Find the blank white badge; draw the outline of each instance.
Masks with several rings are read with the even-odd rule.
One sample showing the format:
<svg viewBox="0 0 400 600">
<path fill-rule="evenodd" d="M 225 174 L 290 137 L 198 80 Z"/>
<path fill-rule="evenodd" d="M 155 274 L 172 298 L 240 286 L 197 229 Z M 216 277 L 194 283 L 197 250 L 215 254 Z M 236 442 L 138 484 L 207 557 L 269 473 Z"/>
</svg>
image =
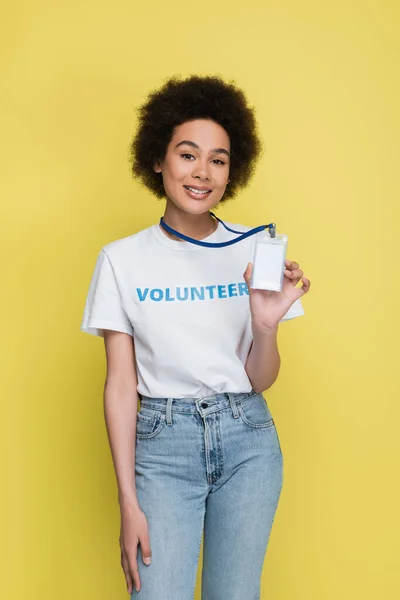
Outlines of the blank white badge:
<svg viewBox="0 0 400 600">
<path fill-rule="evenodd" d="M 253 271 L 251 281 L 251 287 L 257 289 L 264 289 L 274 291 L 281 291 L 284 274 L 287 244 L 288 238 L 285 234 L 277 234 L 274 239 L 266 236 L 256 239 L 253 259 Z"/>
</svg>

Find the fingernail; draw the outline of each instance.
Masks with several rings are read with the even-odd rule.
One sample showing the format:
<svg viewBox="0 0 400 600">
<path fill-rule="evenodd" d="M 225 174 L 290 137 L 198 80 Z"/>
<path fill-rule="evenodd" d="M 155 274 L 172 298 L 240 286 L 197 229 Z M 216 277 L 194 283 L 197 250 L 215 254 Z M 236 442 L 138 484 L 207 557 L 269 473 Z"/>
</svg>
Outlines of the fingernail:
<svg viewBox="0 0 400 600">
<path fill-rule="evenodd" d="M 144 563 L 148 565 L 151 564 L 151 559 L 150 557 L 146 557 L 142 560 L 144 560 Z"/>
</svg>

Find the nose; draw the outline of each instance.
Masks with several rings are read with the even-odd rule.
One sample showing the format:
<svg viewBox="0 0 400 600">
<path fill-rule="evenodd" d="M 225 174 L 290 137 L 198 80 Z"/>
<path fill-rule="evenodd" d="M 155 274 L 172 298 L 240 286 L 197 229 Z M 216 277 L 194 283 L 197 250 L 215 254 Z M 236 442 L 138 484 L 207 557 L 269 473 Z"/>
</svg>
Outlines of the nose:
<svg viewBox="0 0 400 600">
<path fill-rule="evenodd" d="M 209 174 L 209 165 L 207 161 L 205 163 L 199 160 L 195 162 L 195 164 L 192 171 L 192 176 L 196 178 L 198 178 L 202 180 L 208 180 L 210 179 Z"/>
</svg>

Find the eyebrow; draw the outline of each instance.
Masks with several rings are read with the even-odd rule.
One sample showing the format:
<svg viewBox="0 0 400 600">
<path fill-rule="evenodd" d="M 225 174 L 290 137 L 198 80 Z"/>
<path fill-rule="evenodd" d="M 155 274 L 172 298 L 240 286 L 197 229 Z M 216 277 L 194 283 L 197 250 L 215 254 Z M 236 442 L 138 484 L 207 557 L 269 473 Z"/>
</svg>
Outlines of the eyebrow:
<svg viewBox="0 0 400 600">
<path fill-rule="evenodd" d="M 198 145 L 192 141 L 188 140 L 184 140 L 180 142 L 174 147 L 176 148 L 180 146 L 185 144 L 193 147 L 197 149 L 200 149 Z M 229 153 L 226 149 L 222 148 L 214 148 L 210 150 L 210 153 L 226 154 L 229 158 Z"/>
</svg>

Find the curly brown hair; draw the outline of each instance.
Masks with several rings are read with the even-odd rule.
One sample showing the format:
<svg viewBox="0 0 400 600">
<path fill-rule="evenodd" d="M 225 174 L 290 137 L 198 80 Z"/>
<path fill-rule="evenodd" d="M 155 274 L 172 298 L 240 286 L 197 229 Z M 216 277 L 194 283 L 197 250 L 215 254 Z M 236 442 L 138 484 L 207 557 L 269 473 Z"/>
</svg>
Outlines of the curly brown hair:
<svg viewBox="0 0 400 600">
<path fill-rule="evenodd" d="M 161 173 L 156 173 L 153 169 L 154 164 L 164 159 L 169 144 L 172 138 L 175 127 L 185 122 L 197 119 L 211 119 L 224 128 L 230 139 L 231 148 L 230 165 L 230 182 L 220 202 L 233 198 L 241 188 L 245 187 L 254 173 L 257 161 L 262 153 L 262 143 L 258 135 L 254 109 L 250 107 L 244 93 L 232 82 L 226 82 L 219 76 L 203 76 L 193 75 L 183 80 L 176 76 L 171 77 L 162 87 L 151 92 L 146 102 L 138 108 L 139 120 L 138 129 L 129 148 L 132 174 L 136 177 L 153 193 L 159 198 L 166 198 Z"/>
</svg>

